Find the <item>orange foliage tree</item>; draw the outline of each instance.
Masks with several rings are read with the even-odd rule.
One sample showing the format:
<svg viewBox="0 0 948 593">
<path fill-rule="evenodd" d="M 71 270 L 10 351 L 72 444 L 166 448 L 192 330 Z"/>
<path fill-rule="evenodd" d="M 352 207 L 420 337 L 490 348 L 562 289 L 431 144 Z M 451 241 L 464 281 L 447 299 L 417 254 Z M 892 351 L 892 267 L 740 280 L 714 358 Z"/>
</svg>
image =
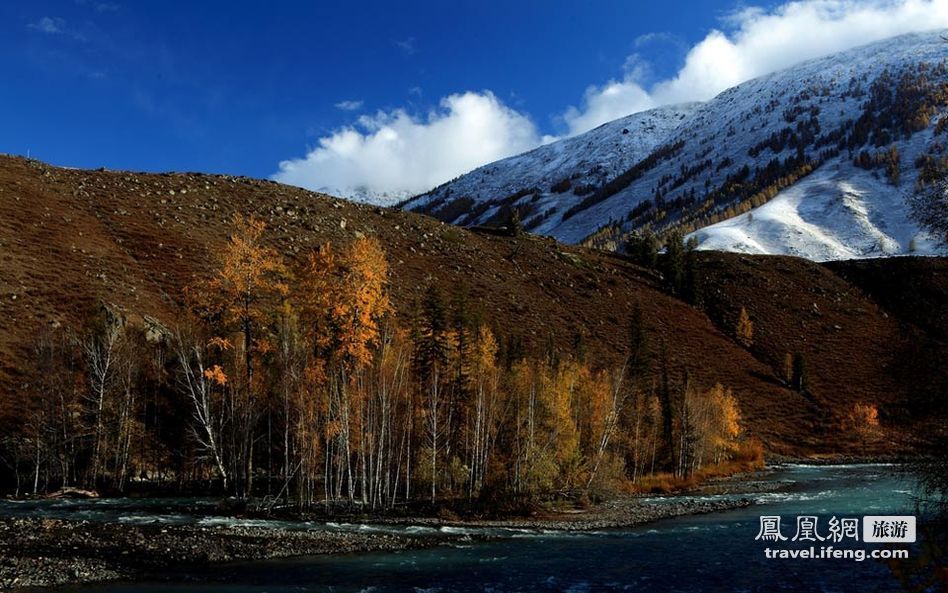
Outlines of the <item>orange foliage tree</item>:
<svg viewBox="0 0 948 593">
<path fill-rule="evenodd" d="M 256 361 L 273 350 L 272 333 L 276 309 L 288 294 L 287 270 L 279 253 L 263 243 L 264 223 L 253 217 L 234 216 L 233 231 L 225 248 L 217 257 L 211 279 L 196 284 L 187 291 L 193 310 L 211 325 L 215 342 L 227 356 L 222 358 L 223 368 L 218 370 L 217 382 L 226 388 L 230 396 L 230 403 L 226 407 L 230 415 L 231 438 L 234 443 L 232 461 L 237 495 L 248 496 L 252 487 L 254 434 L 261 408 L 260 393 L 262 386 L 255 375 Z"/>
</svg>

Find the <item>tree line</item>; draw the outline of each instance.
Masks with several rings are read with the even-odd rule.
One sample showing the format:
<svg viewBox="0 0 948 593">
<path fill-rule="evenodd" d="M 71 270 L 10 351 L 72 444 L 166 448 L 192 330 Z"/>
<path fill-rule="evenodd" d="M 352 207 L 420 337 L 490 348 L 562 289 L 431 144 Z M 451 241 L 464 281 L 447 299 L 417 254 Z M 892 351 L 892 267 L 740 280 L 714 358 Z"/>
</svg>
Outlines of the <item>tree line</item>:
<svg viewBox="0 0 948 593">
<path fill-rule="evenodd" d="M 148 318 L 136 324 L 104 307 L 80 327 L 51 329 L 36 336 L 22 385 L 7 401 L 0 453 L 4 482 L 19 494 L 36 494 L 73 485 L 118 493 L 137 488 L 222 492 L 242 498 L 259 496 L 304 507 L 349 505 L 386 511 L 406 502 L 458 500 L 500 506 L 507 501 L 582 496 L 633 488 L 656 475 L 682 480 L 731 462 L 759 460 L 760 450 L 742 436 L 738 401 L 724 385 L 699 386 L 688 376 L 673 382 L 666 348 L 649 345 L 646 319 L 637 307 L 632 313 L 624 356 L 618 364 L 598 365 L 579 338 L 567 354 L 551 346 L 531 353 L 517 335 L 492 329 L 461 289 L 447 296 L 431 285 L 405 315 L 398 316 L 390 300 L 386 255 L 378 240 L 361 236 L 340 251 L 328 243 L 293 265 L 266 244 L 264 223 L 237 216 L 232 235 L 207 277 L 184 290 L 185 314 L 170 325 Z"/>
</svg>

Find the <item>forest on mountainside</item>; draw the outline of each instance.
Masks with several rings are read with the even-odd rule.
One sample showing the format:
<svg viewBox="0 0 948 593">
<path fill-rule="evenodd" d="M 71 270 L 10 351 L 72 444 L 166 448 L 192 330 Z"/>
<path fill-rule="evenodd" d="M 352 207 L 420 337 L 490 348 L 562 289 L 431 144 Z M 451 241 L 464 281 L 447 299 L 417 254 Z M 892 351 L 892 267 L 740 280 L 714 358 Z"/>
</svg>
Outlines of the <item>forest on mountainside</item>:
<svg viewBox="0 0 948 593">
<path fill-rule="evenodd" d="M 73 486 L 119 493 L 150 488 L 178 491 L 207 488 L 243 498 L 261 494 L 309 509 L 318 504 L 357 503 L 382 511 L 413 500 L 475 502 L 486 508 L 554 498 L 590 498 L 613 492 L 686 483 L 696 476 L 754 466 L 762 461 L 762 444 L 743 436 L 739 404 L 726 386 L 670 381 L 665 346 L 649 344 L 641 309 L 632 314 L 624 360 L 614 366 L 596 364 L 579 338 L 568 356 L 551 347 L 545 352 L 528 352 L 516 335 L 492 329 L 461 287 L 449 296 L 430 286 L 409 319 L 398 319 L 388 299 L 388 260 L 378 241 L 363 236 L 338 254 L 327 242 L 295 268 L 264 243 L 265 225 L 257 219 L 236 217 L 230 241 L 216 259 L 211 276 L 184 289 L 188 312 L 168 326 L 153 320 L 137 328 L 105 307 L 91 312 L 84 326 L 52 328 L 35 336 L 24 387 L 15 400 L 19 424 L 3 434 L 2 457 L 16 494 L 36 494 Z M 750 340 L 749 320 L 744 320 L 743 335 Z"/>
</svg>

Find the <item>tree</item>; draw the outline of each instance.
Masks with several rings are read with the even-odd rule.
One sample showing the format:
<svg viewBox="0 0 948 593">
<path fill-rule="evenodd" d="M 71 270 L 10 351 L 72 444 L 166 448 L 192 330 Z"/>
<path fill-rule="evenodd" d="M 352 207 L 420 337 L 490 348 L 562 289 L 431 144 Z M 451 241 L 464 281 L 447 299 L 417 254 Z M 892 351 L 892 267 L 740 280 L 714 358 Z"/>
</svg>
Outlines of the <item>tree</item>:
<svg viewBox="0 0 948 593">
<path fill-rule="evenodd" d="M 508 226 L 508 234 L 513 237 L 518 237 L 524 233 L 524 226 L 521 219 L 521 216 L 519 207 L 514 206 L 510 208 L 510 212 Z"/>
<path fill-rule="evenodd" d="M 662 341 L 660 353 L 660 381 L 657 398 L 659 402 L 660 415 L 662 422 L 662 441 L 664 453 L 663 465 L 671 465 L 674 461 L 674 437 L 673 424 L 674 414 L 669 373 L 669 365 L 667 345 Z"/>
<path fill-rule="evenodd" d="M 589 431 L 592 437 L 592 450 L 588 456 L 593 459 L 586 485 L 587 492 L 597 478 L 608 450 L 619 426 L 619 422 L 622 417 L 628 393 L 625 376 L 629 366 L 628 364 L 615 370 L 611 373 L 599 373 L 589 382 L 591 387 L 587 396 L 594 404 L 597 411 Z"/>
<path fill-rule="evenodd" d="M 298 286 L 293 299 L 299 318 L 303 370 L 300 384 L 292 401 L 293 439 L 298 458 L 295 463 L 299 468 L 297 487 L 303 505 L 310 504 L 314 496 L 317 475 L 322 471 L 322 481 L 327 507 L 337 494 L 331 461 L 335 452 L 333 445 L 338 441 L 340 424 L 337 418 L 337 407 L 329 389 L 329 366 L 334 358 L 336 347 L 334 311 L 341 294 L 339 265 L 330 243 L 325 243 L 309 253 L 297 274 Z"/>
<path fill-rule="evenodd" d="M 652 231 L 647 229 L 643 232 L 637 232 L 632 234 L 625 246 L 625 251 L 635 262 L 644 267 L 651 269 L 656 267 L 658 259 L 658 241 Z"/>
<path fill-rule="evenodd" d="M 699 304 L 701 300 L 700 290 L 695 253 L 697 246 L 697 240 L 693 237 L 686 241 L 683 232 L 679 229 L 674 229 L 665 240 L 665 251 L 662 261 L 662 272 L 672 292 L 690 304 L 695 305 Z"/>
<path fill-rule="evenodd" d="M 210 363 L 209 345 L 204 337 L 179 328 L 174 335 L 174 347 L 179 367 L 178 384 L 179 391 L 190 401 L 193 418 L 191 433 L 203 454 L 209 456 L 226 492 L 228 487 L 229 477 L 223 444 L 223 428 L 225 423 L 223 391 L 228 379 L 220 365 Z"/>
<path fill-rule="evenodd" d="M 736 441 L 741 432 L 740 422 L 741 418 L 739 407 L 731 391 L 720 384 L 715 384 L 710 390 L 702 391 L 691 388 L 686 390 L 685 403 L 687 424 L 684 428 L 687 435 L 684 474 L 699 470 L 706 465 L 720 463 L 732 452 L 736 449 Z"/>
<path fill-rule="evenodd" d="M 878 408 L 874 405 L 860 402 L 854 404 L 848 413 L 843 423 L 844 429 L 850 430 L 856 433 L 861 439 L 863 447 L 865 447 L 867 440 L 877 435 L 879 430 Z"/>
<path fill-rule="evenodd" d="M 387 293 L 388 267 L 384 251 L 377 239 L 364 237 L 356 240 L 346 251 L 339 268 L 338 278 L 330 284 L 328 323 L 330 331 L 328 356 L 329 372 L 329 395 L 327 415 L 334 428 L 338 467 L 345 470 L 345 479 L 350 502 L 355 497 L 356 479 L 353 468 L 357 465 L 363 503 L 368 495 L 366 484 L 368 478 L 365 454 L 367 393 L 364 374 L 380 342 L 380 328 L 383 319 L 392 312 Z M 337 488 L 341 487 L 341 480 L 337 480 Z"/>
<path fill-rule="evenodd" d="M 481 326 L 477 332 L 473 346 L 472 374 L 473 378 L 473 423 L 471 443 L 471 475 L 469 487 L 469 497 L 480 491 L 484 484 L 498 435 L 503 412 L 504 402 L 500 385 L 500 370 L 497 364 L 498 345 L 493 333 L 487 326 Z"/>
<path fill-rule="evenodd" d="M 686 254 L 683 234 L 678 230 L 674 230 L 667 238 L 665 242 L 665 251 L 662 263 L 662 271 L 666 280 L 675 293 L 680 295 L 685 282 L 685 260 Z"/>
<path fill-rule="evenodd" d="M 797 391 L 801 393 L 805 392 L 807 388 L 807 366 L 805 356 L 801 353 L 796 353 L 793 355 L 792 368 L 792 375 L 791 386 Z"/>
<path fill-rule="evenodd" d="M 650 355 L 646 323 L 640 303 L 636 300 L 631 313 L 629 326 L 628 345 L 628 373 L 633 382 L 647 376 L 650 371 Z"/>
<path fill-rule="evenodd" d="M 249 497 L 252 485 L 255 432 L 261 408 L 261 386 L 255 373 L 256 361 L 272 350 L 270 334 L 279 305 L 288 294 L 287 271 L 280 256 L 263 242 L 265 223 L 255 218 L 236 215 L 233 219 L 233 232 L 227 245 L 217 258 L 215 270 L 210 279 L 189 288 L 188 295 L 193 310 L 213 326 L 218 344 L 231 356 L 224 361 L 231 370 L 222 369 L 223 376 L 227 376 L 226 389 L 232 399 L 227 407 L 230 414 L 229 425 L 234 446 L 235 484 L 238 496 Z"/>
<path fill-rule="evenodd" d="M 739 315 L 735 330 L 735 334 L 738 342 L 746 348 L 749 348 L 753 343 L 753 336 L 754 328 L 753 324 L 746 310 L 742 305 Z"/>
<path fill-rule="evenodd" d="M 92 429 L 93 447 L 91 467 L 87 484 L 92 488 L 96 488 L 102 467 L 106 436 L 105 416 L 113 391 L 116 387 L 123 326 L 121 321 L 108 310 L 103 310 L 101 315 L 96 316 L 91 322 L 91 326 L 79 342 L 87 369 L 88 393 L 87 398 L 92 418 Z"/>
<path fill-rule="evenodd" d="M 342 364 L 348 368 L 367 364 L 372 358 L 372 348 L 378 344 L 380 321 L 392 311 L 387 293 L 388 267 L 384 250 L 375 238 L 360 238 L 355 241 L 347 252 L 344 261 L 342 277 L 339 285 L 340 293 L 333 304 L 332 314 L 337 353 L 342 359 Z"/>
<path fill-rule="evenodd" d="M 425 385 L 431 382 L 431 378 L 436 367 L 444 367 L 448 362 L 450 346 L 447 335 L 448 327 L 447 314 L 443 296 L 439 289 L 434 285 L 429 285 L 426 290 L 419 313 L 415 321 L 415 359 L 414 363 L 416 376 L 420 384 Z"/>
<path fill-rule="evenodd" d="M 794 357 L 790 352 L 786 352 L 784 356 L 781 378 L 787 386 L 793 386 L 794 368 Z"/>
</svg>

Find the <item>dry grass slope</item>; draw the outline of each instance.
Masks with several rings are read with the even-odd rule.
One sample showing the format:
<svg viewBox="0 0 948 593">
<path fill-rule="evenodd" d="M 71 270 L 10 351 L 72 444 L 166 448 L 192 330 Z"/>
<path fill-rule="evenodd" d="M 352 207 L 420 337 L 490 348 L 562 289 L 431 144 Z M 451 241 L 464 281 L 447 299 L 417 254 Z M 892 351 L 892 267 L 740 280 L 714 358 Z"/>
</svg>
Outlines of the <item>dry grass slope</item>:
<svg viewBox="0 0 948 593">
<path fill-rule="evenodd" d="M 865 453 L 859 440 L 839 432 L 837 419 L 856 401 L 879 403 L 889 433 L 873 447 L 879 452 L 905 451 L 920 433 L 907 411 L 916 392 L 905 376 L 941 394 L 948 382 L 938 365 L 905 363 L 905 351 L 920 347 L 945 360 L 945 319 L 921 321 L 908 310 L 919 303 L 895 295 L 898 286 L 875 290 L 875 276 L 897 263 L 869 262 L 825 266 L 790 258 L 701 254 L 706 313 L 667 294 L 658 276 L 619 257 L 531 236 L 513 238 L 474 233 L 420 215 L 356 204 L 267 181 L 206 174 L 150 174 L 62 169 L 16 157 L 0 157 L 0 405 L 17 389 L 23 357 L 32 336 L 43 326 L 78 323 L 85 311 L 104 302 L 125 311 L 131 320 L 146 315 L 168 322 L 177 315 L 182 287 L 209 272 L 209 257 L 226 239 L 234 213 L 254 214 L 267 222 L 270 243 L 292 261 L 323 242 L 343 245 L 363 234 L 379 238 L 390 260 L 393 304 L 405 316 L 429 283 L 437 284 L 448 294 L 463 283 L 487 320 L 502 332 L 517 331 L 532 348 L 542 348 L 551 338 L 565 351 L 580 331 L 599 360 L 610 361 L 620 357 L 633 303 L 642 305 L 652 345 L 666 342 L 674 375 L 687 368 L 700 384 L 724 383 L 738 396 L 748 432 L 761 438 L 771 452 L 794 455 L 840 452 Z M 806 353 L 813 394 L 802 395 L 785 387 L 778 378 L 786 351 Z M 942 259 L 913 262 L 914 290 L 944 289 L 947 267 Z M 756 325 L 754 345 L 747 350 L 734 341 L 732 328 L 742 305 Z"/>
</svg>

